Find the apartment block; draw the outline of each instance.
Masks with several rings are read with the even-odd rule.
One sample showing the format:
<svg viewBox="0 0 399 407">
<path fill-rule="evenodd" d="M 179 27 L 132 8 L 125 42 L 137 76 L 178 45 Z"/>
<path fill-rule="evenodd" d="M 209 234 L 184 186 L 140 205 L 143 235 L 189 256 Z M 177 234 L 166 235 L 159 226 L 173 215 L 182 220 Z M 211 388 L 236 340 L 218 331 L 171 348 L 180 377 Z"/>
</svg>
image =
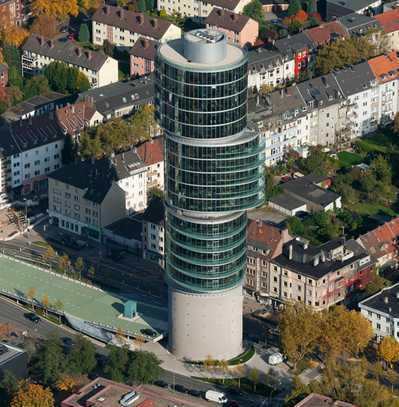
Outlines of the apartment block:
<svg viewBox="0 0 399 407">
<path fill-rule="evenodd" d="M 164 189 L 164 141 L 163 137 L 158 137 L 144 143 L 137 147 L 137 153 L 145 164 L 147 172 L 147 191 L 153 188 Z"/>
<path fill-rule="evenodd" d="M 333 21 L 325 23 L 318 26 L 304 31 L 305 33 L 313 43 L 315 47 L 320 47 L 340 38 L 346 38 L 349 36 L 347 31 L 343 25 L 338 21 Z"/>
<path fill-rule="evenodd" d="M 274 225 L 258 220 L 249 220 L 247 232 L 247 267 L 244 287 L 246 292 L 258 299 L 268 297 L 269 289 L 270 260 L 281 254 L 282 250 L 283 244 L 293 239 L 289 234 L 287 228 L 280 228 Z"/>
<path fill-rule="evenodd" d="M 399 342 L 399 282 L 389 287 L 385 288 L 379 292 L 364 300 L 359 303 L 359 307 L 362 314 L 365 318 L 369 320 L 372 325 L 374 333 L 378 341 L 387 336 L 391 336 Z"/>
<path fill-rule="evenodd" d="M 2 130 L 0 141 L 1 155 L 0 188 L 1 194 L 11 189 L 21 188 L 22 193 L 28 193 L 34 190 L 38 195 L 47 193 L 47 177 L 53 171 L 61 167 L 62 163 L 62 153 L 65 136 L 55 119 L 53 113 L 49 114 L 9 123 L 6 128 Z"/>
<path fill-rule="evenodd" d="M 21 26 L 24 19 L 23 1 L 19 0 L 0 0 L 0 27 L 3 28 L 15 26 Z"/>
<path fill-rule="evenodd" d="M 148 16 L 143 13 L 139 13 L 123 9 L 122 7 L 117 7 L 106 5 L 95 12 L 92 17 L 92 40 L 93 44 L 102 46 L 105 39 L 116 46 L 125 47 L 132 47 L 140 37 L 159 42 L 163 42 L 181 37 L 181 29 L 175 25 L 163 19 Z"/>
<path fill-rule="evenodd" d="M 382 9 L 382 0 L 326 0 L 325 5 L 325 19 L 329 21 L 352 13 L 365 14 L 378 14 Z"/>
<path fill-rule="evenodd" d="M 158 43 L 156 41 L 147 39 L 143 37 L 140 37 L 129 51 L 130 59 L 130 76 L 134 77 L 139 76 L 147 75 L 154 71 L 154 64 L 157 46 Z"/>
<path fill-rule="evenodd" d="M 150 202 L 142 217 L 142 222 L 143 226 L 142 231 L 143 244 L 142 242 L 143 254 L 143 258 L 157 263 L 162 268 L 164 268 L 165 244 L 165 210 L 163 200 L 159 198 L 153 198 Z"/>
<path fill-rule="evenodd" d="M 283 303 L 287 301 L 299 301 L 319 311 L 327 309 L 331 306 L 342 302 L 351 291 L 356 288 L 363 288 L 370 281 L 373 265 L 370 255 L 356 241 L 340 239 L 333 240 L 319 246 L 313 246 L 303 239 L 298 238 L 285 243 L 281 254 L 270 261 L 270 271 L 268 275 L 268 294 L 272 303 Z"/>
<path fill-rule="evenodd" d="M 242 14 L 235 13 L 231 11 L 218 8 L 214 8 L 205 20 L 206 27 L 223 32 L 226 36 L 227 40 L 242 47 L 254 45 L 258 37 L 259 31 L 259 23 L 256 21 Z"/>
<path fill-rule="evenodd" d="M 127 214 L 146 209 L 146 170 L 137 154 L 132 150 L 128 152 L 119 154 L 109 158 L 76 162 L 65 167 L 51 174 L 49 178 L 49 215 L 52 223 L 63 229 L 98 240 L 102 237 L 102 228 L 122 218 Z"/>
<path fill-rule="evenodd" d="M 92 88 L 105 86 L 118 81 L 118 61 L 112 58 L 99 51 L 86 50 L 75 43 L 64 38 L 59 38 L 54 40 L 46 39 L 40 36 L 35 35 L 31 35 L 26 41 L 22 47 L 22 70 L 24 76 L 29 76 L 37 74 L 41 72 L 43 68 L 52 62 L 61 62 L 78 69 L 87 76 Z"/>
</svg>

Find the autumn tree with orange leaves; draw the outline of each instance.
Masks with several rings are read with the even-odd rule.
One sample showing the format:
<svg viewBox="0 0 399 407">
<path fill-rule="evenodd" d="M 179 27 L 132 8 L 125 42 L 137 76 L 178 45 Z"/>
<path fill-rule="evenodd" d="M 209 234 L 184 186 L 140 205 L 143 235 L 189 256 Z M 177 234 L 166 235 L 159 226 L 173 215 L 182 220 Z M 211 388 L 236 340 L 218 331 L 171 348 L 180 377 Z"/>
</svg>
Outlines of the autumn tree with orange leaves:
<svg viewBox="0 0 399 407">
<path fill-rule="evenodd" d="M 22 382 L 17 392 L 11 401 L 10 407 L 25 407 L 29 406 L 34 407 L 54 407 L 54 398 L 52 393 L 50 389 L 37 384 Z"/>
<path fill-rule="evenodd" d="M 57 25 L 57 21 L 56 17 L 49 15 L 43 15 L 38 16 L 33 23 L 31 28 L 31 32 L 42 36 L 48 38 L 52 38 L 58 34 Z"/>
<path fill-rule="evenodd" d="M 31 8 L 33 15 L 37 17 L 41 15 L 45 15 L 49 16 L 54 17 L 58 20 L 62 21 L 64 19 L 69 15 L 76 16 L 78 15 L 79 11 L 77 0 L 33 0 Z"/>
<path fill-rule="evenodd" d="M 14 26 L 16 27 L 10 27 L 2 32 L 2 37 L 5 43 L 12 45 L 16 47 L 20 47 L 25 40 L 29 35 L 29 33 L 26 29 L 19 27 Z"/>
</svg>

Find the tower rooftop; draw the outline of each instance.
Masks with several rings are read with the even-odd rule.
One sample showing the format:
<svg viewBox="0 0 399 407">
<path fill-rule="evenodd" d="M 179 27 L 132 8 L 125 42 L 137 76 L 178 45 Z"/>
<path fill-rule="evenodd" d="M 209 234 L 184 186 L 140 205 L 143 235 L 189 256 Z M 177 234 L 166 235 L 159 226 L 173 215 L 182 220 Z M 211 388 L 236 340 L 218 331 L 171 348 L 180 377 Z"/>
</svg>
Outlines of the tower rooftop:
<svg viewBox="0 0 399 407">
<path fill-rule="evenodd" d="M 182 66 L 187 69 L 200 70 L 216 70 L 225 69 L 232 65 L 236 65 L 246 58 L 243 50 L 238 47 L 227 42 L 225 34 L 221 32 L 209 29 L 199 29 L 185 33 L 183 38 L 173 40 L 161 45 L 158 52 L 165 60 L 174 65 Z"/>
</svg>

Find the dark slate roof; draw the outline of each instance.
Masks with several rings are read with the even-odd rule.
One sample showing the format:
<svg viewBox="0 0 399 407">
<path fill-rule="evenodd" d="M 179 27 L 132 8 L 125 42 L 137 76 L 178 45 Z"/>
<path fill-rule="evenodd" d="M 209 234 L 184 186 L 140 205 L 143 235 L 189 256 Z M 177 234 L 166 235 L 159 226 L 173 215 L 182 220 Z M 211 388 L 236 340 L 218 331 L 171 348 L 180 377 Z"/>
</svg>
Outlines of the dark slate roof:
<svg viewBox="0 0 399 407">
<path fill-rule="evenodd" d="M 54 114 L 48 114 L 9 123 L 0 132 L 0 148 L 3 155 L 9 156 L 48 144 L 58 140 L 62 140 L 65 136 L 61 128 L 54 118 Z"/>
<path fill-rule="evenodd" d="M 144 165 L 137 153 L 132 150 L 130 151 L 113 157 L 96 160 L 79 161 L 63 167 L 49 175 L 50 178 L 60 181 L 86 191 L 84 197 L 88 200 L 98 203 L 102 202 L 112 185 L 114 181 L 118 181 L 125 178 L 138 169 L 144 167 Z"/>
<path fill-rule="evenodd" d="M 343 99 L 344 96 L 333 74 L 329 74 L 323 76 L 314 78 L 297 84 L 297 87 L 301 94 L 303 98 L 309 107 L 314 108 L 331 105 L 337 103 L 337 100 Z"/>
<path fill-rule="evenodd" d="M 293 240 L 286 243 L 283 247 L 283 254 L 276 257 L 273 261 L 277 264 L 290 270 L 312 278 L 319 279 L 331 272 L 338 270 L 368 256 L 366 252 L 358 243 L 353 240 L 345 242 L 345 239 L 335 239 L 319 246 L 305 246 L 300 240 Z M 329 252 L 343 246 L 345 250 L 345 254 L 353 253 L 353 255 L 343 260 L 340 258 L 332 258 Z M 291 261 L 288 256 L 290 244 L 292 247 L 292 251 L 293 255 Z M 315 266 L 313 262 L 315 258 L 319 258 L 319 264 Z"/>
<path fill-rule="evenodd" d="M 137 33 L 144 36 L 160 40 L 172 24 L 168 21 L 161 19 L 148 16 L 144 14 L 126 10 L 120 7 L 116 7 L 107 5 L 97 10 L 92 17 L 92 20 L 101 23 Z"/>
<path fill-rule="evenodd" d="M 152 60 L 152 62 L 155 58 L 158 43 L 155 41 L 142 37 L 140 37 L 135 43 L 131 49 L 130 48 L 129 54 L 134 55 L 132 56 L 143 58 L 147 60 Z"/>
<path fill-rule="evenodd" d="M 324 189 L 316 185 L 310 180 L 306 177 L 301 177 L 281 184 L 281 187 L 284 191 L 296 196 L 300 199 L 306 200 L 318 205 L 325 207 L 334 202 L 339 198 L 339 195 L 334 192 L 330 190 Z"/>
<path fill-rule="evenodd" d="M 205 24 L 212 26 L 220 27 L 237 33 L 241 32 L 241 31 L 250 20 L 250 18 L 242 14 L 238 14 L 233 12 L 229 10 L 225 10 L 218 8 L 213 8 L 210 14 L 205 20 Z"/>
<path fill-rule="evenodd" d="M 374 309 L 382 313 L 388 314 L 395 318 L 399 318 L 399 283 L 398 283 L 390 287 L 385 288 L 378 293 L 364 300 L 360 303 L 360 307 L 363 305 Z"/>
<path fill-rule="evenodd" d="M 303 49 L 311 49 L 316 46 L 310 38 L 302 32 L 282 39 L 277 40 L 275 43 L 275 47 L 284 55 L 290 55 L 297 51 L 301 51 Z"/>
<path fill-rule="evenodd" d="M 283 192 L 275 196 L 270 199 L 270 202 L 281 207 L 291 211 L 292 210 L 296 209 L 305 205 L 307 204 L 303 201 L 294 197 L 287 193 Z"/>
<path fill-rule="evenodd" d="M 367 16 L 363 14 L 353 13 L 340 17 L 339 20 L 341 23 L 348 31 L 351 35 L 356 34 L 362 34 L 366 33 L 369 29 L 374 28 L 378 28 L 379 26 L 378 22 L 372 17 Z"/>
<path fill-rule="evenodd" d="M 141 243 L 142 237 L 142 223 L 141 219 L 125 217 L 107 226 L 106 229 L 112 231 L 116 235 L 120 236 L 126 239 L 140 241 Z"/>
<path fill-rule="evenodd" d="M 280 52 L 260 47 L 259 48 L 252 50 L 247 53 L 248 61 L 248 70 L 253 69 L 257 71 L 262 71 L 262 70 L 266 71 L 271 68 L 277 66 L 281 65 L 283 62 L 283 57 Z"/>
<path fill-rule="evenodd" d="M 375 81 L 375 77 L 367 61 L 362 63 L 355 65 L 349 67 L 335 72 L 336 79 L 345 95 L 346 96 L 352 95 L 363 91 L 371 87 L 371 86 Z"/>
<path fill-rule="evenodd" d="M 106 116 L 116 110 L 135 105 L 139 106 L 148 103 L 152 103 L 154 96 L 154 83 L 151 75 L 149 78 L 142 78 L 124 82 L 117 82 L 103 87 L 91 89 L 79 95 L 78 100 L 81 100 L 87 98 L 92 99 L 97 111 Z"/>
<path fill-rule="evenodd" d="M 376 1 L 374 0 L 327 0 L 328 5 L 329 4 L 334 4 L 338 6 L 342 7 L 355 11 L 360 10 L 369 6 Z"/>
<path fill-rule="evenodd" d="M 209 0 L 208 3 L 214 6 L 233 11 L 238 5 L 240 1 L 241 0 Z"/>
<path fill-rule="evenodd" d="M 159 198 L 153 198 L 149 203 L 143 215 L 143 221 L 149 222 L 151 223 L 163 225 L 164 224 L 165 216 L 165 209 L 163 200 Z"/>
<path fill-rule="evenodd" d="M 96 71 L 100 69 L 109 57 L 100 51 L 96 51 L 86 50 L 75 43 L 75 42 L 67 40 L 65 37 L 52 40 L 47 39 L 37 35 L 32 34 L 28 38 L 21 49 L 48 57 L 55 60 Z"/>
</svg>

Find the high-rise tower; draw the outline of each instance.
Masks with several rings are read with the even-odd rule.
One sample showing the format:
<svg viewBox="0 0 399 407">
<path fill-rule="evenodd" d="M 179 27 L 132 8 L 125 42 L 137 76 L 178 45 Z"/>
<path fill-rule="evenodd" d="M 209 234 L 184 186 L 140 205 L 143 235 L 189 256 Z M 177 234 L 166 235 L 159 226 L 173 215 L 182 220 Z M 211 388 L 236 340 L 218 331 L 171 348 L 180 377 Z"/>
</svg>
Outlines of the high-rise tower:
<svg viewBox="0 0 399 407">
<path fill-rule="evenodd" d="M 169 289 L 169 347 L 177 357 L 193 360 L 202 360 L 209 356 L 216 359 L 228 359 L 242 352 L 242 282 L 246 266 L 246 210 L 260 204 L 263 200 L 263 147 L 258 133 L 247 128 L 247 62 L 245 54 L 240 48 L 227 43 L 225 35 L 219 32 L 208 30 L 196 30 L 185 34 L 183 39 L 173 40 L 160 46 L 156 58 L 156 100 L 158 121 L 165 131 L 166 247 L 166 272 Z"/>
</svg>

